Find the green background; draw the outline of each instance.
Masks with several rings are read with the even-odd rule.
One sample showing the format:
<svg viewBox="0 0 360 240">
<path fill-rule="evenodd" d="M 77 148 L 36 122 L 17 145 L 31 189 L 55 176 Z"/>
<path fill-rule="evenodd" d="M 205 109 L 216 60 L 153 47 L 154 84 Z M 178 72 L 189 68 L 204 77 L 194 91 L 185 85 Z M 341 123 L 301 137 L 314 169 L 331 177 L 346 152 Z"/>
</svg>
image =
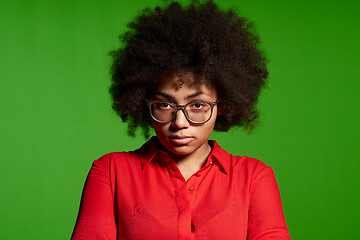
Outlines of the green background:
<svg viewBox="0 0 360 240">
<path fill-rule="evenodd" d="M 29 1 L 11 0 L 0 2 L 0 115 L 0 151 L 1 155 L 0 194 L 0 239 L 69 239 L 76 219 L 82 188 L 92 161 L 104 154 L 113 151 L 134 150 L 145 141 L 140 134 L 134 140 L 126 135 L 126 127 L 111 109 L 111 102 L 108 92 L 110 59 L 106 53 L 119 45 L 117 35 L 122 32 L 127 22 L 146 6 L 155 6 L 158 1 L 46 0 L 33 0 Z M 360 2 L 355 0 L 331 1 L 276 1 L 256 0 L 218 1 L 223 8 L 237 6 L 240 14 L 254 21 L 269 59 L 270 78 L 267 87 L 260 97 L 261 125 L 250 135 L 239 129 L 226 133 L 214 133 L 212 137 L 224 148 L 231 153 L 259 158 L 274 169 L 281 193 L 285 215 L 292 239 L 360 239 L 358 228 L 360 211 L 359 116 L 359 46 Z"/>
</svg>

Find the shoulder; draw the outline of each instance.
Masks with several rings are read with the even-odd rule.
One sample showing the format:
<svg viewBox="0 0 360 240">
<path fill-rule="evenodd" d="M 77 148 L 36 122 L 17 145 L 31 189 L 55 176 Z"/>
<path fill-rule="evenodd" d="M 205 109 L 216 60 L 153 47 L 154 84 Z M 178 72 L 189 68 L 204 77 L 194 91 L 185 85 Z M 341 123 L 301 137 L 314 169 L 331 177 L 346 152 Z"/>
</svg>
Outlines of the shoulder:
<svg viewBox="0 0 360 240">
<path fill-rule="evenodd" d="M 139 148 L 133 151 L 123 152 L 114 152 L 108 153 L 102 156 L 98 159 L 93 162 L 93 167 L 97 166 L 106 170 L 116 169 L 117 172 L 122 172 L 128 170 L 128 171 L 133 169 L 136 170 L 142 169 L 145 164 L 149 161 L 156 155 L 159 150 L 157 143 L 157 138 L 153 137 L 146 142 Z"/>
<path fill-rule="evenodd" d="M 261 160 L 247 156 L 232 156 L 232 163 L 234 171 L 242 174 L 246 173 L 247 176 L 253 179 L 255 179 L 261 177 L 265 175 L 272 175 L 274 174 L 272 168 L 266 164 Z"/>
<path fill-rule="evenodd" d="M 242 169 L 250 172 L 257 173 L 258 173 L 267 168 L 269 168 L 264 162 L 258 159 L 247 156 L 235 156 L 230 154 L 231 156 L 231 164 L 234 170 L 237 170 Z"/>
<path fill-rule="evenodd" d="M 95 166 L 100 167 L 105 169 L 109 169 L 115 166 L 123 165 L 136 164 L 137 160 L 139 160 L 139 156 L 137 152 L 138 151 L 131 151 L 127 152 L 111 152 L 104 155 L 99 158 L 93 162 L 93 167 Z"/>
<path fill-rule="evenodd" d="M 251 174 L 256 174 L 269 167 L 265 164 L 265 163 L 258 159 L 247 156 L 240 156 L 229 153 L 218 145 L 215 141 L 210 142 L 213 146 L 213 150 L 212 154 L 215 158 L 219 160 L 226 172 L 239 173 L 248 175 Z"/>
<path fill-rule="evenodd" d="M 258 183 L 265 182 L 269 182 L 266 184 L 269 184 L 276 181 L 274 173 L 272 167 L 268 166 L 262 161 L 258 159 L 246 156 L 232 156 L 232 173 L 233 177 L 239 181 L 239 183 L 245 184 L 250 192 L 251 192 L 254 187 L 258 185 Z"/>
</svg>

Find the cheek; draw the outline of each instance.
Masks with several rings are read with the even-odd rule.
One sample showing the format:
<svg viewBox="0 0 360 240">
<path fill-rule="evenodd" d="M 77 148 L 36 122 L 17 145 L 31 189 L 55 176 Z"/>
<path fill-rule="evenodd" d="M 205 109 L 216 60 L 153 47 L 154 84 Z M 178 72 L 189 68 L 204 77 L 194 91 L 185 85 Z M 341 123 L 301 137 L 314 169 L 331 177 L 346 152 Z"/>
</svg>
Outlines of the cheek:
<svg viewBox="0 0 360 240">
<path fill-rule="evenodd" d="M 152 121 L 152 126 L 156 133 L 158 131 L 159 127 L 157 123 L 152 120 L 151 123 Z"/>
<path fill-rule="evenodd" d="M 210 136 L 214 128 L 215 122 L 216 121 L 212 121 L 211 123 L 210 121 L 206 129 L 206 133 L 205 133 L 207 136 L 208 138 Z"/>
<path fill-rule="evenodd" d="M 165 135 L 166 131 L 166 127 L 165 125 L 167 124 L 161 124 L 152 120 L 152 125 L 155 132 L 158 137 L 160 137 L 164 135 Z"/>
<path fill-rule="evenodd" d="M 208 138 L 209 138 L 214 128 L 215 124 L 215 122 L 216 118 L 212 119 L 214 118 L 211 119 L 204 125 L 199 129 L 199 133 L 203 139 Z"/>
<path fill-rule="evenodd" d="M 214 110 L 212 114 L 212 116 L 208 123 L 209 123 L 210 126 L 209 127 L 213 129 L 215 125 L 218 114 L 218 111 L 216 110 Z"/>
</svg>

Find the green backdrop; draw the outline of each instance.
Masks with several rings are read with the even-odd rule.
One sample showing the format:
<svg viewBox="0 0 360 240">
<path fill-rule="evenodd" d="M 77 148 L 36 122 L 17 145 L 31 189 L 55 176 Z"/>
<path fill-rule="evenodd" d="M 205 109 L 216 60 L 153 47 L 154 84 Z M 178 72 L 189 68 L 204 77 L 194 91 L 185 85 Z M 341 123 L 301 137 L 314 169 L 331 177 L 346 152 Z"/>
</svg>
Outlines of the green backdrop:
<svg viewBox="0 0 360 240">
<path fill-rule="evenodd" d="M 108 152 L 115 151 L 132 150 L 140 146 L 144 140 L 141 135 L 133 139 L 126 136 L 126 128 L 110 107 L 111 103 L 108 92 L 110 59 L 106 53 L 118 46 L 118 34 L 124 30 L 125 24 L 145 6 L 155 6 L 159 1 L 43 0 L 14 0 L 0 2 L 0 115 L 0 146 L 1 150 L 0 199 L 0 239 L 69 239 L 76 219 L 82 188 L 88 171 L 93 160 Z M 355 0 L 329 1 L 280 1 L 252 0 L 218 1 L 222 7 L 237 7 L 240 14 L 254 21 L 269 59 L 270 82 L 260 97 L 261 125 L 250 135 L 238 128 L 228 133 L 214 133 L 212 137 L 224 148 L 233 154 L 246 155 L 258 158 L 274 168 L 281 193 L 285 215 L 292 239 L 360 239 L 360 233 L 356 230 L 359 224 L 360 207 L 359 120 L 359 46 L 360 2 Z"/>
</svg>

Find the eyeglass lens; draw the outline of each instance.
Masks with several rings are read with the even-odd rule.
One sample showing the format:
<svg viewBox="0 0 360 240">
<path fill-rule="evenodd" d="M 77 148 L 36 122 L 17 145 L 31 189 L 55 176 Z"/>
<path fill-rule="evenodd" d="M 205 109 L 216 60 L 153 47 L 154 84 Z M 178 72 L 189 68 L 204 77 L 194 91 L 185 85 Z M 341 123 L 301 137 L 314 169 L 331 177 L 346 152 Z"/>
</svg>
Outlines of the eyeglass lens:
<svg viewBox="0 0 360 240">
<path fill-rule="evenodd" d="M 200 123 L 208 121 L 210 119 L 212 111 L 212 108 L 210 104 L 205 102 L 191 102 L 185 106 L 185 114 L 189 120 L 193 122 Z M 175 104 L 172 104 L 164 102 L 155 102 L 151 104 L 151 113 L 153 117 L 157 120 L 162 122 L 166 122 L 171 121 L 174 117 L 177 108 Z"/>
</svg>

